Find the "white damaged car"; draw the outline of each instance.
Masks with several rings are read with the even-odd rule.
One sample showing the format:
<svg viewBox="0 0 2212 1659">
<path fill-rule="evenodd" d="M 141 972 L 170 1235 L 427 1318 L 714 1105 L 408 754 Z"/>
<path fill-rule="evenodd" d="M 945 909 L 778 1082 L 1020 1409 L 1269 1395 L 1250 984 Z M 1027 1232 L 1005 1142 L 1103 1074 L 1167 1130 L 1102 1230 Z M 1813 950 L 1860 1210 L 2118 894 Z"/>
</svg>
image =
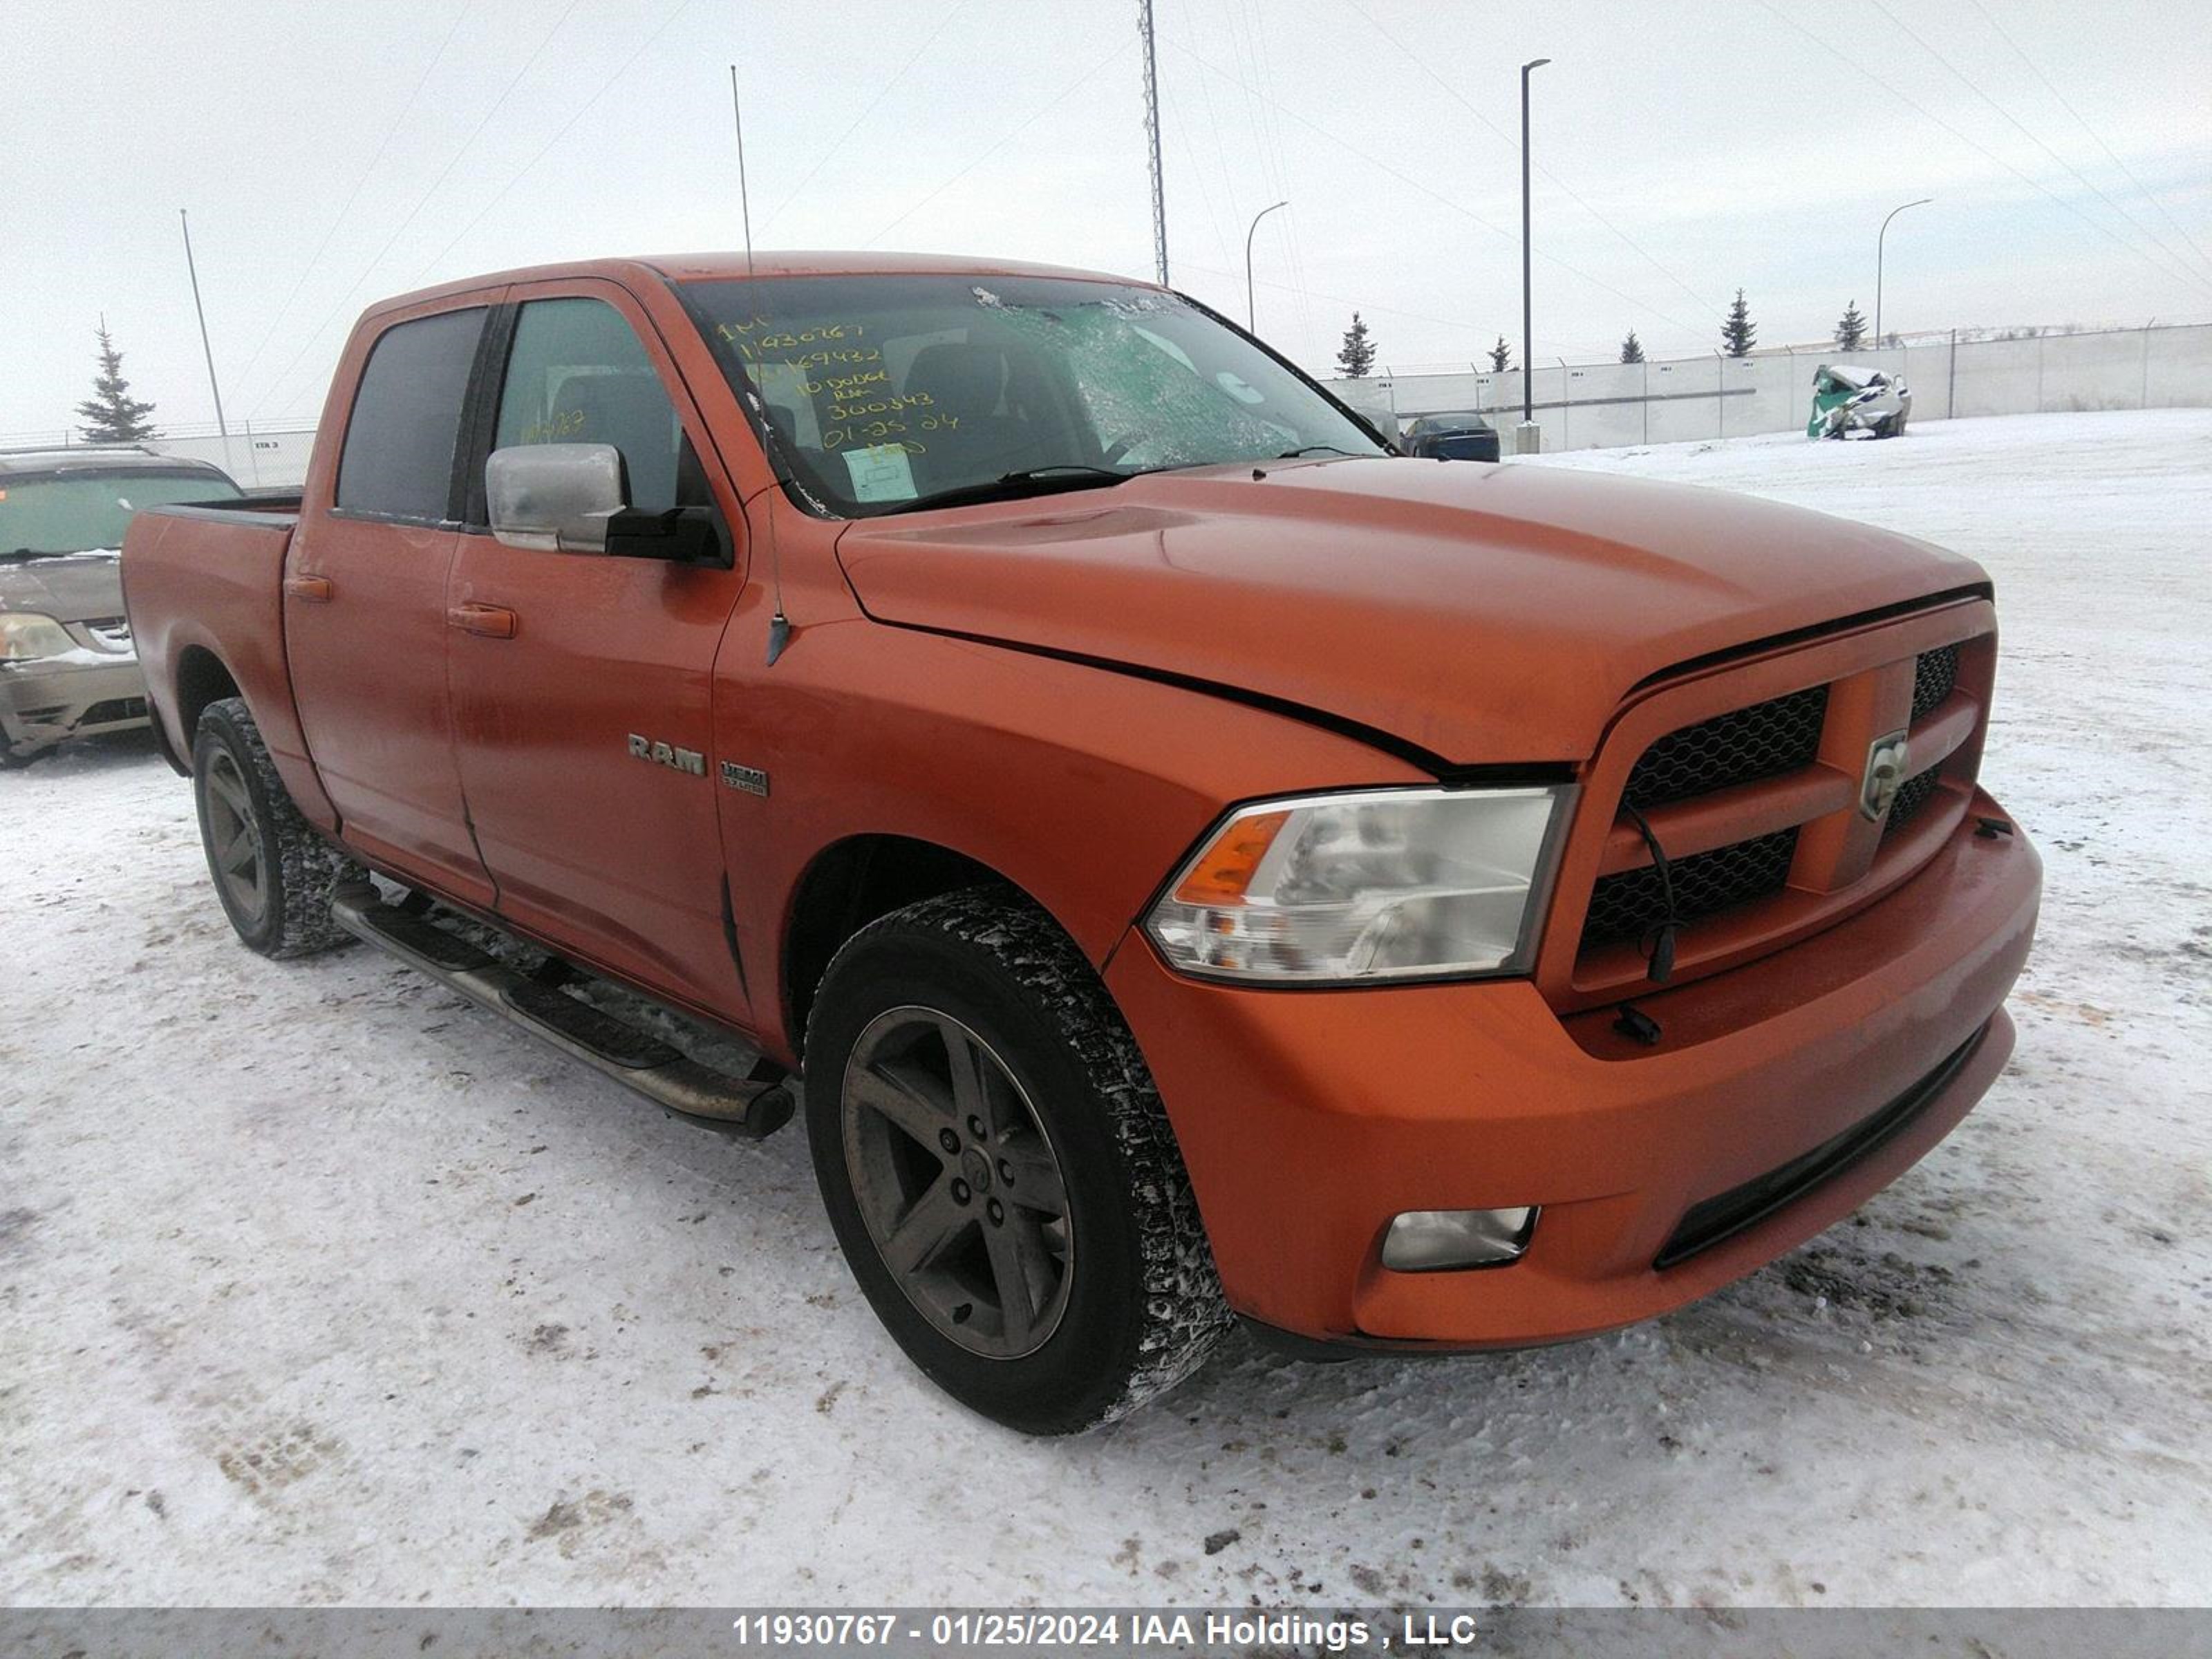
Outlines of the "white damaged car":
<svg viewBox="0 0 2212 1659">
<path fill-rule="evenodd" d="M 1911 405 L 1911 394 L 1903 380 L 1880 369 L 1848 364 L 1822 364 L 1816 372 L 1811 414 L 1807 430 L 1809 437 L 1840 439 L 1853 435 L 1882 438 L 1900 435 L 1905 428 Z"/>
</svg>

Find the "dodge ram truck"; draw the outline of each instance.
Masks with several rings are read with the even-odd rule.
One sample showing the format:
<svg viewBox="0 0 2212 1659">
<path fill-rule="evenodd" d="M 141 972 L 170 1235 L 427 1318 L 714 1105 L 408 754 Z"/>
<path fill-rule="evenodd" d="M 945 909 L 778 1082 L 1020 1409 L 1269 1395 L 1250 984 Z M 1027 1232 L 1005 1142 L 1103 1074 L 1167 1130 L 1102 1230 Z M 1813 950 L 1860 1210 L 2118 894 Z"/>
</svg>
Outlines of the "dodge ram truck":
<svg viewBox="0 0 2212 1659">
<path fill-rule="evenodd" d="M 1071 270 L 947 258 L 783 254 L 610 260 L 505 272 L 376 304 L 345 346 L 297 501 L 143 512 L 128 530 L 125 586 L 161 744 L 193 786 L 215 892 L 246 945 L 276 958 L 363 939 L 672 1109 L 756 1136 L 802 1115 L 829 1219 L 873 1311 L 922 1372 L 970 1408 L 1035 1434 L 1100 1425 L 1187 1376 L 1236 1320 L 1298 1352 L 1481 1351 L 1557 1341 L 1651 1317 L 1731 1282 L 1846 1215 L 1935 1146 L 1990 1087 L 2014 1040 L 2003 1003 L 2030 948 L 2041 878 L 2031 844 L 1978 781 L 1996 659 L 1990 580 L 1975 563 L 1896 533 L 1735 495 L 1540 467 L 1407 459 L 1283 358 L 1204 307 L 1162 287 Z"/>
</svg>

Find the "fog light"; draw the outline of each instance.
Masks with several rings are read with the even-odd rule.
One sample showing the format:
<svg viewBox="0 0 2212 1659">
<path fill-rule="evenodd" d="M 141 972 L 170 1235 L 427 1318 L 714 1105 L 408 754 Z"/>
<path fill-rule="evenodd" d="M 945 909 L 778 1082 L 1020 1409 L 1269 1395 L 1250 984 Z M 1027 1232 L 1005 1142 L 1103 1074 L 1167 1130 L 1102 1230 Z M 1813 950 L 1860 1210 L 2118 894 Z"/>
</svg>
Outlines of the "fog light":
<svg viewBox="0 0 2212 1659">
<path fill-rule="evenodd" d="M 1401 1212 L 1392 1222 L 1383 1243 L 1382 1261 L 1385 1267 L 1400 1272 L 1428 1272 L 1500 1266 L 1517 1260 L 1528 1247 L 1540 1211 L 1535 1206 L 1497 1209 Z"/>
</svg>

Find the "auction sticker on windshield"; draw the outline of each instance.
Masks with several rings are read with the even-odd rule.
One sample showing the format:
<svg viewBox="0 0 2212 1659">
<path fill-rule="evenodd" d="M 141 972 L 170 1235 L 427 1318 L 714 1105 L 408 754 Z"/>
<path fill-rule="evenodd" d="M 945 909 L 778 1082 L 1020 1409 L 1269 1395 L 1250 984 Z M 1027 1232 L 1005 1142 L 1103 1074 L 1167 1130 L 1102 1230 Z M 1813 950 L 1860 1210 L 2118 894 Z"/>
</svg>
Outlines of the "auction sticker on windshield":
<svg viewBox="0 0 2212 1659">
<path fill-rule="evenodd" d="M 917 493 L 907 451 L 899 444 L 887 444 L 843 452 L 843 458 L 850 473 L 855 499 L 864 502 L 913 499 Z"/>
</svg>

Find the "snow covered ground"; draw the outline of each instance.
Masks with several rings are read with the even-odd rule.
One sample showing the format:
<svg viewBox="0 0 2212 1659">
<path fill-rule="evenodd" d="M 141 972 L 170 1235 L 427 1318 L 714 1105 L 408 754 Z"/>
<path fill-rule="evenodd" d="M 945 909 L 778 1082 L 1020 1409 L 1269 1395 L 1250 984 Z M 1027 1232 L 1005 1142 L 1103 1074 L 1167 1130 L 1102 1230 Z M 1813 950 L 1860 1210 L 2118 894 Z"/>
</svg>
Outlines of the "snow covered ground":
<svg viewBox="0 0 2212 1659">
<path fill-rule="evenodd" d="M 1447 1363 L 1291 1364 L 1241 1344 L 1149 1414 L 1074 1443 L 1027 1443 L 962 1413 L 918 1378 L 881 1334 L 834 1250 L 798 1133 L 740 1145 L 678 1123 L 366 950 L 278 966 L 236 947 L 205 882 L 186 789 L 142 743 L 104 744 L 0 780 L 0 895 L 10 993 L 0 1024 L 0 1599 L 29 1602 L 975 1602 L 1972 1604 L 2212 1601 L 2212 1018 L 2207 708 L 2212 707 L 2212 414 L 2197 410 L 1925 422 L 1902 442 L 1823 446 L 1783 437 L 1567 456 L 1553 462 L 1747 489 L 1879 522 L 1966 550 L 1995 572 L 2008 632 L 1986 777 L 2049 860 L 2043 939 L 2014 1005 L 2022 1038 L 2013 1067 L 1957 1134 L 1850 1223 L 1709 1302 L 1644 1328 L 1565 1348 Z"/>
</svg>

